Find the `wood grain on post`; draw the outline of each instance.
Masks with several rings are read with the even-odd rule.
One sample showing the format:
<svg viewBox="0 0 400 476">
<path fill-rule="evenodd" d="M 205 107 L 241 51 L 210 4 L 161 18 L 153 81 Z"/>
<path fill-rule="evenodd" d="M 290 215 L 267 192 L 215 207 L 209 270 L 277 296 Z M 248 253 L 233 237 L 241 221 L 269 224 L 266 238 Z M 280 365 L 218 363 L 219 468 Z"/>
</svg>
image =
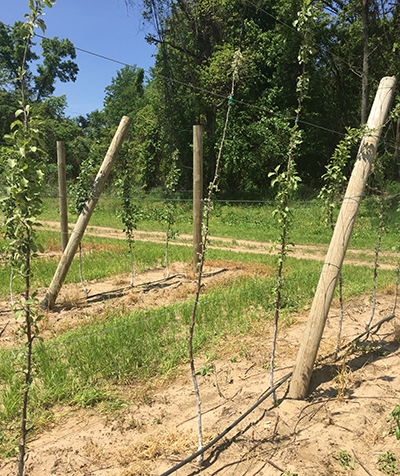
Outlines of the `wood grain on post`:
<svg viewBox="0 0 400 476">
<path fill-rule="evenodd" d="M 202 251 L 202 229 L 203 195 L 203 126 L 199 125 L 194 125 L 193 128 L 193 270 L 195 274 L 197 273 L 200 260 L 200 256 Z"/>
<path fill-rule="evenodd" d="M 68 221 L 67 200 L 66 173 L 65 145 L 63 141 L 57 141 L 57 150 L 58 172 L 59 197 L 60 217 L 61 239 L 61 248 L 63 253 L 68 243 Z"/>
<path fill-rule="evenodd" d="M 132 120 L 128 117 L 124 116 L 121 121 L 110 146 L 105 156 L 103 163 L 100 168 L 91 190 L 90 196 L 86 202 L 73 231 L 58 266 L 52 281 L 48 289 L 44 300 L 42 304 L 42 308 L 53 308 L 57 297 L 81 240 L 95 207 L 102 192 L 116 157 L 122 145 Z"/>
<path fill-rule="evenodd" d="M 378 145 L 382 127 L 387 117 L 397 78 L 391 77 L 386 77 L 381 80 L 370 114 L 367 124 L 367 131 L 362 140 L 350 179 L 323 267 L 297 357 L 289 390 L 289 398 L 302 399 L 306 397 L 313 369 L 332 299 L 337 280 L 345 255 L 364 190 L 371 167 Z"/>
</svg>

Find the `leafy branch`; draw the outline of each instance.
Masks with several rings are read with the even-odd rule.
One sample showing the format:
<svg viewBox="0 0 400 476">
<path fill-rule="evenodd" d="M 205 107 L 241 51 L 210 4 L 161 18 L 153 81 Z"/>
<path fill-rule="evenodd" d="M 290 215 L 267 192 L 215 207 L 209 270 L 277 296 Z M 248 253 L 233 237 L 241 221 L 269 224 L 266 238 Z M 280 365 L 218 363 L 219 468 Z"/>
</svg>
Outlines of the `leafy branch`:
<svg viewBox="0 0 400 476">
<path fill-rule="evenodd" d="M 277 206 L 272 215 L 277 219 L 280 229 L 278 256 L 278 269 L 275 290 L 274 329 L 270 365 L 270 387 L 274 388 L 274 375 L 276 344 L 281 305 L 281 298 L 283 287 L 283 268 L 285 259 L 290 249 L 289 232 L 291 213 L 289 206 L 289 199 L 296 190 L 301 179 L 297 172 L 294 157 L 295 150 L 302 143 L 302 135 L 298 125 L 304 99 L 308 90 L 309 80 L 306 70 L 308 59 L 312 52 L 312 23 L 316 17 L 316 12 L 311 4 L 310 0 L 304 0 L 302 10 L 298 12 L 298 17 L 293 24 L 302 35 L 303 40 L 298 53 L 298 61 L 303 73 L 298 77 L 297 84 L 298 101 L 295 122 L 291 131 L 286 170 L 282 170 L 280 165 L 272 172 L 267 175 L 272 178 L 271 186 L 277 188 L 276 199 Z M 276 391 L 272 393 L 273 404 L 277 403 Z"/>
<path fill-rule="evenodd" d="M 170 200 L 175 192 L 177 186 L 181 175 L 181 170 L 177 166 L 178 154 L 176 150 L 173 155 L 171 168 L 166 178 L 165 185 L 167 200 L 165 204 L 165 208 L 163 214 L 163 218 L 167 225 L 166 238 L 166 253 L 165 257 L 166 261 L 167 278 L 170 276 L 169 267 L 169 242 L 179 236 L 178 230 L 174 230 L 173 224 L 175 224 L 176 216 L 176 203 L 170 201 Z"/>
<path fill-rule="evenodd" d="M 92 151 L 91 152 L 86 159 L 82 162 L 79 174 L 74 184 L 70 185 L 69 191 L 75 198 L 73 206 L 71 211 L 79 216 L 82 212 L 89 197 L 93 178 L 96 174 L 95 169 L 96 163 Z M 82 261 L 82 245 L 80 240 L 79 245 L 79 266 L 80 278 L 86 300 L 88 297 L 88 293 L 83 280 Z"/>
<path fill-rule="evenodd" d="M 345 169 L 351 157 L 351 149 L 363 136 L 366 128 L 362 127 L 357 129 L 348 128 L 344 139 L 339 142 L 335 150 L 329 163 L 326 167 L 326 172 L 322 177 L 325 183 L 320 192 L 318 197 L 323 203 L 326 214 L 326 218 L 325 223 L 331 228 L 332 234 L 335 226 L 335 211 L 339 200 L 343 193 L 347 179 L 345 173 Z M 339 328 L 335 346 L 335 354 L 337 354 L 341 335 L 343 320 L 343 291 L 342 274 L 340 269 L 338 278 L 339 280 L 339 285 L 338 289 L 339 293 L 340 315 L 339 320 Z"/>
<path fill-rule="evenodd" d="M 132 160 L 124 155 L 123 156 L 124 158 L 122 175 L 117 182 L 118 191 L 118 195 L 121 201 L 120 209 L 118 215 L 121 219 L 124 227 L 123 230 L 125 234 L 129 249 L 131 265 L 131 277 L 130 286 L 133 287 L 134 267 L 133 257 L 134 239 L 134 232 L 137 228 L 137 223 L 140 217 L 140 211 L 137 205 L 132 201 L 133 189 L 132 181 L 133 173 L 133 167 Z"/>
</svg>

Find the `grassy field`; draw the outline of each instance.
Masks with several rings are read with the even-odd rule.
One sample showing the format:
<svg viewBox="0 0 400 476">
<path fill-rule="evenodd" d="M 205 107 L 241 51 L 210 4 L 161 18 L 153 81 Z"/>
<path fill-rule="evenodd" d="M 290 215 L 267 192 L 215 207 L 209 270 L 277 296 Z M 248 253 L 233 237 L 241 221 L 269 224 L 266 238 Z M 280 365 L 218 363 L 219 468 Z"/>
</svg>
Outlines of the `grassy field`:
<svg viewBox="0 0 400 476">
<path fill-rule="evenodd" d="M 83 406 L 100 405 L 109 409 L 116 409 L 124 403 L 116 387 L 173 377 L 181 364 L 187 362 L 187 336 L 193 301 L 143 311 L 127 311 L 123 308 L 115 307 L 107 311 L 107 315 L 89 325 L 66 332 L 45 343 L 36 342 L 34 355 L 35 377 L 30 399 L 30 420 L 39 424 L 43 418 L 51 417 L 51 407 L 58 403 Z M 273 316 L 276 257 L 269 254 L 251 254 L 209 249 L 207 259 L 265 265 L 269 271 L 263 276 L 249 276 L 205 290 L 201 297 L 194 341 L 194 348 L 197 355 L 201 353 L 206 361 L 220 358 L 225 351 L 227 339 L 252 334 L 262 334 L 266 322 L 270 321 Z M 271 215 L 272 205 L 232 205 L 216 204 L 211 221 L 211 234 L 236 239 L 277 240 L 277 226 Z M 285 266 L 285 284 L 282 303 L 282 325 L 290 325 L 295 313 L 311 303 L 318 281 L 321 263 L 313 260 L 298 260 L 288 256 Z M 126 243 L 122 240 L 98 238 L 86 236 L 83 261 L 84 279 L 91 280 L 129 272 L 130 264 Z M 21 380 L 20 376 L 21 360 L 12 358 L 22 349 L 0 350 L 0 427 L 14 426 L 20 411 Z M 330 238 L 330 233 L 323 223 L 323 214 L 316 202 L 294 206 L 291 241 L 298 244 L 326 244 Z M 372 251 L 377 241 L 379 220 L 373 205 L 364 202 L 351 246 Z M 343 270 L 345 298 L 372 291 L 372 270 L 368 267 L 347 265 Z M 134 255 L 136 272 L 164 264 L 165 245 L 137 241 L 135 245 Z M 48 286 L 58 263 L 58 257 L 34 259 L 32 289 Z M 117 200 L 103 200 L 89 224 L 122 228 L 117 218 Z M 161 221 L 162 205 L 158 202 L 143 202 L 143 218 L 137 227 L 143 230 L 165 230 L 165 224 Z M 188 202 L 178 205 L 177 227 L 181 233 L 191 233 L 191 208 Z M 396 212 L 392 210 L 389 215 L 382 248 L 389 249 L 397 244 L 394 222 Z M 190 263 L 192 252 L 190 247 L 174 245 L 170 252 L 170 260 Z M 13 454 L 16 435 L 0 432 L 0 452 L 7 456 Z M 395 281 L 395 271 L 379 270 L 378 285 L 381 290 L 392 289 Z M 46 249 L 58 248 L 59 233 L 39 231 L 39 239 Z M 9 267 L 3 266 L 0 272 L 0 295 L 2 299 L 9 299 Z M 54 201 L 47 200 L 43 220 L 58 220 L 57 207 Z M 236 339 L 237 344 L 229 350 L 233 357 L 246 354 L 246 346 L 241 339 Z M 79 282 L 78 262 L 75 258 L 67 277 L 67 282 Z M 15 292 L 22 291 L 22 282 L 16 279 L 14 285 Z"/>
<path fill-rule="evenodd" d="M 260 241 L 274 242 L 278 240 L 279 234 L 276 221 L 272 215 L 275 206 L 271 202 L 258 204 L 242 203 L 216 202 L 211 213 L 210 226 L 210 234 L 213 236 Z M 301 245 L 307 245 L 326 244 L 330 242 L 331 232 L 325 222 L 326 216 L 320 201 L 314 200 L 307 202 L 295 202 L 289 205 L 293 215 L 290 230 L 290 238 L 293 243 Z M 350 243 L 350 248 L 365 249 L 374 249 L 377 243 L 379 230 L 379 206 L 374 198 L 363 199 Z M 149 231 L 166 231 L 166 224 L 163 218 L 165 203 L 159 200 L 141 199 L 136 202 L 141 211 L 137 229 Z M 91 220 L 89 225 L 123 228 L 121 220 L 118 218 L 119 200 L 114 198 L 101 198 Z M 388 202 L 388 206 L 385 211 L 385 230 L 382 242 L 382 249 L 390 250 L 393 246 L 398 246 L 399 216 L 397 201 Z M 190 201 L 176 202 L 176 223 L 175 228 L 181 233 L 192 233 L 192 206 Z M 58 204 L 57 199 L 46 199 L 42 219 L 59 221 Z M 77 217 L 70 214 L 69 220 L 74 223 Z"/>
</svg>

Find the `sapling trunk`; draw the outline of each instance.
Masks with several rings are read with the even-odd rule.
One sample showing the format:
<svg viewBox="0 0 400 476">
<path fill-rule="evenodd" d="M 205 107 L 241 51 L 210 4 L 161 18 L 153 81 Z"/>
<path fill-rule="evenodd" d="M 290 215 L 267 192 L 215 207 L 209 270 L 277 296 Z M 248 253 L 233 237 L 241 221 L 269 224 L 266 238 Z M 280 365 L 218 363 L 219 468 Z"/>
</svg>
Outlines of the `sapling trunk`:
<svg viewBox="0 0 400 476">
<path fill-rule="evenodd" d="M 166 266 L 167 278 L 171 277 L 170 276 L 169 268 L 168 253 L 169 238 L 171 226 L 170 228 L 170 222 L 168 222 L 168 228 L 166 236 L 166 249 L 165 256 Z"/>
<path fill-rule="evenodd" d="M 79 244 L 79 265 L 80 279 L 85 295 L 86 300 L 88 297 L 88 293 L 84 283 L 83 277 L 82 266 L 82 250 L 81 241 Z"/>
<path fill-rule="evenodd" d="M 14 305 L 13 288 L 13 280 L 14 272 L 13 268 L 11 268 L 10 277 L 10 297 L 12 308 Z"/>
<path fill-rule="evenodd" d="M 343 326 L 343 317 L 344 313 L 343 300 L 343 286 L 342 273 L 340 269 L 338 277 L 339 304 L 339 321 L 338 332 L 334 350 L 335 358 L 337 358 L 339 347 L 340 340 Z M 334 209 L 330 208 L 330 214 L 329 218 L 331 226 L 332 235 L 334 231 L 334 225 L 333 210 Z"/>
<path fill-rule="evenodd" d="M 23 476 L 24 472 L 25 454 L 26 453 L 27 419 L 28 397 L 31 380 L 32 364 L 31 359 L 33 338 L 31 325 L 32 323 L 30 305 L 28 303 L 30 296 L 30 275 L 31 271 L 30 266 L 30 256 L 31 252 L 30 247 L 30 234 L 28 229 L 27 231 L 27 245 L 25 249 L 25 297 L 24 295 L 25 301 L 24 305 L 25 309 L 25 331 L 27 339 L 26 350 L 26 366 L 24 370 L 24 383 L 22 399 L 21 418 L 21 430 L 19 446 L 18 467 L 18 476 Z"/>
<path fill-rule="evenodd" d="M 6 218 L 4 222 L 4 235 L 8 239 L 8 248 L 11 254 L 11 270 L 10 293 L 12 302 L 14 307 L 12 284 L 15 270 L 25 279 L 25 291 L 21 308 L 16 310 L 15 317 L 24 319 L 23 332 L 26 337 L 25 348 L 25 361 L 22 365 L 23 380 L 21 410 L 21 417 L 17 476 L 23 476 L 25 464 L 28 414 L 28 400 L 32 377 L 32 349 L 33 341 L 38 332 L 37 324 L 42 316 L 35 316 L 36 310 L 31 306 L 32 302 L 30 295 L 31 258 L 40 247 L 36 245 L 32 224 L 35 223 L 41 207 L 40 191 L 44 174 L 40 169 L 35 153 L 43 153 L 40 147 L 41 141 L 38 130 L 31 124 L 30 109 L 26 102 L 26 88 L 25 79 L 28 48 L 37 25 L 44 31 L 45 25 L 40 16 L 45 5 L 51 8 L 53 0 L 42 1 L 29 2 L 30 13 L 24 15 L 28 19 L 25 25 L 27 32 L 25 36 L 25 46 L 22 63 L 18 69 L 18 79 L 21 90 L 21 108 L 15 112 L 16 118 L 22 114 L 23 120 L 17 119 L 11 127 L 12 133 L 7 137 L 11 145 L 7 148 L 2 148 L 2 160 L 6 171 L 4 179 L 7 184 L 7 191 L 2 198 L 2 211 Z"/>
<path fill-rule="evenodd" d="M 282 226 L 281 249 L 279 253 L 280 257 L 279 258 L 278 274 L 276 292 L 275 308 L 274 317 L 274 330 L 273 335 L 271 356 L 270 365 L 270 388 L 272 389 L 274 386 L 274 378 L 275 358 L 278 329 L 279 317 L 280 313 L 281 297 L 281 291 L 283 287 L 282 278 L 283 267 L 284 257 L 286 254 L 286 234 L 287 218 L 283 217 Z M 274 405 L 277 400 L 276 392 L 274 391 L 272 394 L 272 398 Z M 287 203 L 286 198 L 284 206 L 286 209 Z"/>
<path fill-rule="evenodd" d="M 375 255 L 373 277 L 373 302 L 372 307 L 371 316 L 366 325 L 366 330 L 369 329 L 375 314 L 376 306 L 376 283 L 378 272 L 379 264 L 378 264 L 381 245 L 381 241 L 384 228 L 384 207 L 383 198 L 379 196 L 380 212 L 380 226 L 379 230 L 378 241 L 375 251 Z"/>
<path fill-rule="evenodd" d="M 278 190 L 276 198 L 278 203 L 277 209 L 273 213 L 278 216 L 278 221 L 281 227 L 280 244 L 280 248 L 278 252 L 278 267 L 277 284 L 275 290 L 276 296 L 275 300 L 274 323 L 274 328 L 270 364 L 270 384 L 271 390 L 274 386 L 274 373 L 276 346 L 281 305 L 281 295 L 283 287 L 282 278 L 284 261 L 288 251 L 288 230 L 290 215 L 290 211 L 288 205 L 288 200 L 291 193 L 297 189 L 297 185 L 300 180 L 297 174 L 293 157 L 294 150 L 298 139 L 298 124 L 303 98 L 305 91 L 305 62 L 303 62 L 303 71 L 302 78 L 299 79 L 300 83 L 299 95 L 295 123 L 293 127 L 289 146 L 287 167 L 285 171 L 280 173 L 278 167 L 268 176 L 275 176 L 272 185 L 278 185 Z M 272 394 L 272 401 L 274 405 L 278 402 L 275 390 Z"/>
<path fill-rule="evenodd" d="M 394 298 L 394 302 L 392 314 L 395 314 L 396 309 L 397 305 L 398 289 L 399 278 L 400 272 L 400 261 L 399 261 L 397 269 L 396 278 L 395 291 Z"/>
<path fill-rule="evenodd" d="M 134 277 L 134 268 L 133 251 L 133 245 L 132 240 L 129 240 L 130 257 L 131 263 L 131 275 L 130 286 L 133 287 Z"/>
</svg>

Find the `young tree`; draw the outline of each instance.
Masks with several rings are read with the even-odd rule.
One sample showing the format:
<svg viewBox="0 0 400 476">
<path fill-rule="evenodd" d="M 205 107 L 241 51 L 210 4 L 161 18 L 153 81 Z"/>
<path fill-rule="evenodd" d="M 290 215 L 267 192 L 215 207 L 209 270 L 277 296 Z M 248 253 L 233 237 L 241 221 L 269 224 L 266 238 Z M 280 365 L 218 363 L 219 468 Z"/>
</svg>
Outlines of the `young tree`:
<svg viewBox="0 0 400 476">
<path fill-rule="evenodd" d="M 24 350 L 22 354 L 25 358 L 25 364 L 22 370 L 23 375 L 20 442 L 19 443 L 18 476 L 23 476 L 24 470 L 28 414 L 28 400 L 29 392 L 32 381 L 32 348 L 34 340 L 38 335 L 38 329 L 37 325 L 42 316 L 38 316 L 37 310 L 33 305 L 35 301 L 35 294 L 31 295 L 31 279 L 32 273 L 31 262 L 39 248 L 35 238 L 34 226 L 41 211 L 41 200 L 40 196 L 43 177 L 41 158 L 43 142 L 40 136 L 40 124 L 31 114 L 31 110 L 28 100 L 26 63 L 29 56 L 31 40 L 37 25 L 45 32 L 45 25 L 42 17 L 45 6 L 52 7 L 54 0 L 38 0 L 29 2 L 30 13 L 26 15 L 27 21 L 24 27 L 24 46 L 22 58 L 16 79 L 21 91 L 20 107 L 15 113 L 16 120 L 10 125 L 11 133 L 4 137 L 10 145 L 1 149 L 1 160 L 6 173 L 5 184 L 5 195 L 2 199 L 3 227 L 4 236 L 10 256 L 9 261 L 14 272 L 19 274 L 25 281 L 25 290 L 23 300 L 16 304 L 16 318 L 23 317 L 24 321 L 22 332 L 26 339 Z"/>
</svg>

